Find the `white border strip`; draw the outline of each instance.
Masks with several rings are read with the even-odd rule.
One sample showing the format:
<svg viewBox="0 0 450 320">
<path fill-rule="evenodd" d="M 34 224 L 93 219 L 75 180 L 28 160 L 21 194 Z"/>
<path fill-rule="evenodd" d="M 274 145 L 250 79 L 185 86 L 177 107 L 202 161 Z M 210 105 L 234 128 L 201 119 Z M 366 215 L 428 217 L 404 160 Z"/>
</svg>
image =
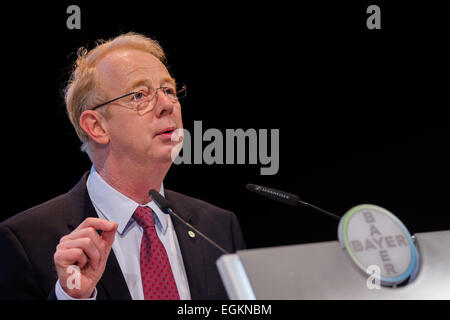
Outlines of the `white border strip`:
<svg viewBox="0 0 450 320">
<path fill-rule="evenodd" d="M 218 269 L 228 295 L 231 300 L 256 300 L 255 295 L 251 286 L 249 280 L 242 263 L 238 255 L 236 254 L 229 254 L 227 255 L 222 255 L 216 262 Z"/>
</svg>

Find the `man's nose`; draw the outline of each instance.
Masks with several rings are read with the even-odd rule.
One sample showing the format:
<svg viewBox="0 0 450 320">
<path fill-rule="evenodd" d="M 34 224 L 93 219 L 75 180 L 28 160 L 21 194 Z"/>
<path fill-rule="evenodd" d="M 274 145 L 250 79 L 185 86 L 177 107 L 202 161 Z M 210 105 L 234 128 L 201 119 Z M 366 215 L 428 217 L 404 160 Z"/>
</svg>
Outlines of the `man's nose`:
<svg viewBox="0 0 450 320">
<path fill-rule="evenodd" d="M 164 91 L 165 90 L 157 90 L 155 97 L 155 113 L 158 117 L 162 116 L 166 113 L 171 114 L 173 110 L 174 106 L 174 102 L 170 99 L 169 98 Z"/>
</svg>

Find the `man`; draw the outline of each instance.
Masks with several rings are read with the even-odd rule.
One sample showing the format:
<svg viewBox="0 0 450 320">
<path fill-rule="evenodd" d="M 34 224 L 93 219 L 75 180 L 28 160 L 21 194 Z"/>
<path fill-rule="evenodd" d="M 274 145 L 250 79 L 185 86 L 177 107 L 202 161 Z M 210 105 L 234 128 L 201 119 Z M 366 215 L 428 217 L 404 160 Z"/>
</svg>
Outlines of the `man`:
<svg viewBox="0 0 450 320">
<path fill-rule="evenodd" d="M 67 193 L 17 215 L 0 224 L 0 299 L 227 299 L 215 262 L 222 253 L 160 210 L 149 196 L 149 190 L 156 189 L 171 202 L 175 212 L 230 252 L 245 248 L 239 224 L 234 214 L 202 201 L 163 188 L 163 180 L 172 163 L 172 151 L 178 142 L 171 138 L 176 129 L 182 129 L 180 98 L 186 88 L 177 84 L 166 68 L 164 52 L 157 42 L 139 34 L 129 33 L 100 44 L 91 51 L 81 49 L 64 96 L 69 117 L 93 164 L 90 172 L 85 174 L 77 185 Z"/>
</svg>

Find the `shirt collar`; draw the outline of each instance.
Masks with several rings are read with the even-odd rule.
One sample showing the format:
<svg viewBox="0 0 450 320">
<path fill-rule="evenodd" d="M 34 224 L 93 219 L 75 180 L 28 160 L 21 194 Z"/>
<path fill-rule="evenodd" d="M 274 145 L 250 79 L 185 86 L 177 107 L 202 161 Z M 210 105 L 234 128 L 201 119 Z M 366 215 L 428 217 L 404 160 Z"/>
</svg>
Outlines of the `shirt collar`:
<svg viewBox="0 0 450 320">
<path fill-rule="evenodd" d="M 129 223 L 132 216 L 136 209 L 140 204 L 127 197 L 112 187 L 95 171 L 94 166 L 92 166 L 87 182 L 87 187 L 89 195 L 94 206 L 107 220 L 117 222 L 118 224 L 118 233 L 122 235 Z M 168 215 L 161 211 L 154 201 L 151 201 L 143 206 L 149 206 L 156 215 L 155 224 L 165 235 L 168 225 Z M 159 193 L 164 197 L 164 188 L 162 183 Z"/>
</svg>

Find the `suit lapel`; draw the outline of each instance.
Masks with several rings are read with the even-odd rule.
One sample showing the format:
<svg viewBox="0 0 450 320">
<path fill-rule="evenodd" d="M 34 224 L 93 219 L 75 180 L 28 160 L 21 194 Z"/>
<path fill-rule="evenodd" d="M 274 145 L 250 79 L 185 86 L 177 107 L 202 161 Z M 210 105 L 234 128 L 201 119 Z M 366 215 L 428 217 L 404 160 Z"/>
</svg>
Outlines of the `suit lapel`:
<svg viewBox="0 0 450 320">
<path fill-rule="evenodd" d="M 103 275 L 99 282 L 97 299 L 100 300 L 104 299 L 123 300 L 131 300 L 131 296 L 121 270 L 114 253 L 111 249 Z M 80 181 L 69 193 L 74 200 L 72 209 L 73 211 L 69 218 L 69 227 L 72 231 L 88 217 L 92 217 L 99 218 L 90 199 L 87 189 L 86 184 L 88 173 L 86 173 Z"/>
<path fill-rule="evenodd" d="M 130 300 L 132 299 L 122 272 L 115 256 L 113 250 L 111 250 L 103 275 L 99 282 L 99 283 L 103 288 L 106 293 L 107 299 L 116 300 Z"/>
<path fill-rule="evenodd" d="M 198 236 L 191 238 L 188 233 L 188 228 L 175 217 L 171 217 L 179 244 L 188 280 L 191 297 L 192 300 L 201 299 L 205 299 L 207 296 L 207 276 L 205 266 L 205 243 Z M 174 212 L 176 213 L 186 221 L 195 227 L 198 227 L 198 216 L 187 208 L 180 202 L 179 202 L 175 193 L 166 190 L 165 192 L 167 198 L 172 204 Z"/>
</svg>

